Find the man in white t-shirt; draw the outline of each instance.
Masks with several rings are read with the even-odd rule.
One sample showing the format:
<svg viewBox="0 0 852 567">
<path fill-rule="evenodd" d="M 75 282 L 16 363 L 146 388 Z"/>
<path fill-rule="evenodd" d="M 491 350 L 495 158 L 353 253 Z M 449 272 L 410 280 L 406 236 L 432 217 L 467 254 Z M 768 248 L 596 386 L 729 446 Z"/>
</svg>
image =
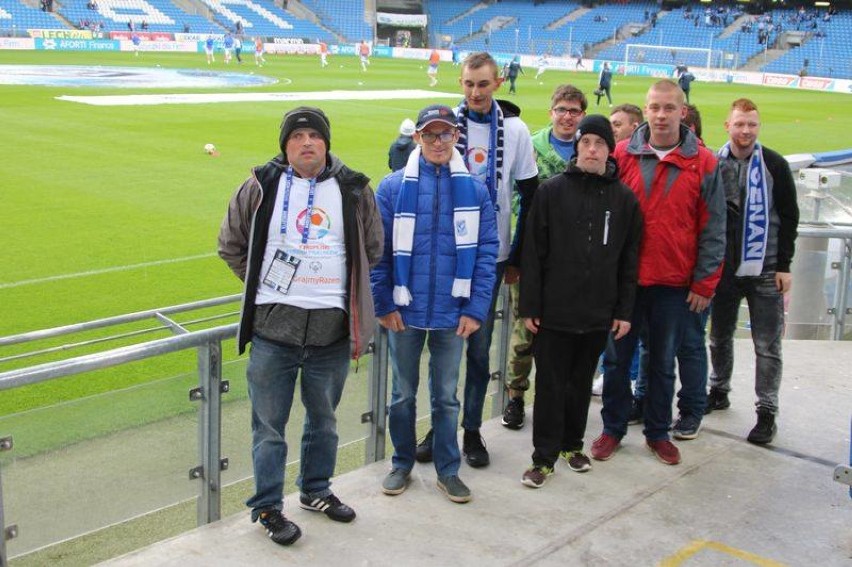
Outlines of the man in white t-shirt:
<svg viewBox="0 0 852 567">
<path fill-rule="evenodd" d="M 285 433 L 298 377 L 306 414 L 301 442 L 300 471 L 296 483 L 300 490 L 300 507 L 321 513 L 338 522 L 352 522 L 356 513 L 331 493 L 329 480 L 335 469 L 338 439 L 335 414 L 349 369 L 349 359 L 364 353 L 376 324 L 369 280 L 369 267 L 382 257 L 383 229 L 367 176 L 351 170 L 330 152 L 330 123 L 321 109 L 301 106 L 284 115 L 279 140 L 281 154 L 254 170 L 232 198 L 219 234 L 219 254 L 245 284 L 238 341 L 240 354 L 251 341 L 247 378 L 252 415 L 255 492 L 247 501 L 254 521 L 259 521 L 276 544 L 290 545 L 300 537 L 302 531 L 281 513 L 287 451 Z"/>
<path fill-rule="evenodd" d="M 497 63 L 488 53 L 480 52 L 468 55 L 462 66 L 460 81 L 465 98 L 456 110 L 460 134 L 457 147 L 464 158 L 471 174 L 485 183 L 495 207 L 500 245 L 497 260 L 497 276 L 488 317 L 480 329 L 469 337 L 466 354 L 466 372 L 462 426 L 464 430 L 463 453 L 469 466 L 482 468 L 491 462 L 480 432 L 483 408 L 490 378 L 489 353 L 494 323 L 494 309 L 501 281 L 505 278 L 507 284 L 516 283 L 519 277 L 519 254 L 525 218 L 538 182 L 538 171 L 529 129 L 520 118 L 520 108 L 507 101 L 497 101 L 493 95 L 502 83 Z M 432 459 L 432 431 L 418 444 L 417 459 L 422 463 Z M 512 238 L 512 196 L 516 184 L 521 199 L 514 242 Z"/>
</svg>

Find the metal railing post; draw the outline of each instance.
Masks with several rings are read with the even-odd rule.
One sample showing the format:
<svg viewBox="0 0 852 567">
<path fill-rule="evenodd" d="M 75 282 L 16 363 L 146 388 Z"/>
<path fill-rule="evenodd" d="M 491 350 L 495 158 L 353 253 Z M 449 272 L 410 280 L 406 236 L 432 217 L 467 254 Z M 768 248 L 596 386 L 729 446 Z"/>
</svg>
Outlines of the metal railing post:
<svg viewBox="0 0 852 567">
<path fill-rule="evenodd" d="M 17 534 L 17 526 L 13 525 L 6 527 L 5 522 L 4 505 L 2 485 L 2 467 L 0 467 L 0 567 L 8 567 L 8 560 L 6 548 L 6 541 L 13 539 Z M 13 441 L 11 436 L 0 438 L 0 452 L 12 450 L 13 446 Z"/>
<path fill-rule="evenodd" d="M 200 402 L 198 413 L 198 445 L 201 464 L 190 471 L 190 478 L 201 480 L 197 508 L 197 522 L 199 526 L 219 520 L 221 516 L 221 471 L 227 469 L 228 460 L 221 458 L 221 394 L 228 391 L 229 383 L 221 380 L 222 369 L 221 342 L 211 341 L 206 344 L 198 347 L 198 359 L 199 387 L 190 391 L 190 399 Z"/>
<path fill-rule="evenodd" d="M 385 452 L 387 429 L 387 407 L 388 373 L 389 352 L 388 347 L 388 332 L 382 327 L 377 325 L 370 368 L 370 379 L 368 385 L 368 412 L 362 415 L 362 423 L 369 423 L 370 427 L 365 448 L 365 464 L 379 461 L 385 458 Z"/>
<path fill-rule="evenodd" d="M 513 323 L 513 312 L 511 304 L 509 286 L 504 284 L 500 289 L 501 310 L 495 312 L 495 321 L 499 320 L 501 324 L 497 347 L 497 366 L 498 370 L 491 375 L 491 379 L 498 381 L 497 390 L 492 400 L 492 418 L 501 415 L 508 400 L 508 392 L 505 386 L 508 368 L 509 345 Z"/>
<path fill-rule="evenodd" d="M 838 270 L 837 286 L 835 294 L 834 316 L 832 322 L 832 336 L 833 340 L 842 340 L 845 332 L 845 318 L 847 311 L 848 286 L 849 282 L 852 254 L 852 239 L 844 238 L 842 241 L 842 256 L 837 266 Z"/>
</svg>

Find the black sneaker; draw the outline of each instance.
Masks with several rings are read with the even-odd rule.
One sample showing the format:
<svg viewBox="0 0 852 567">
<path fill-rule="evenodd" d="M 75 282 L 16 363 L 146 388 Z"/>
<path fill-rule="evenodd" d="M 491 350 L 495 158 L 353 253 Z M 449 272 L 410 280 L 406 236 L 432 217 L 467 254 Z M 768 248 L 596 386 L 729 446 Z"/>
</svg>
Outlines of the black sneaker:
<svg viewBox="0 0 852 567">
<path fill-rule="evenodd" d="M 266 530 L 270 538 L 276 543 L 283 545 L 290 545 L 300 538 L 301 532 L 300 528 L 294 523 L 286 518 L 280 510 L 274 509 L 270 509 L 259 512 L 257 519 Z"/>
<path fill-rule="evenodd" d="M 303 509 L 325 513 L 331 520 L 348 523 L 355 519 L 356 515 L 355 511 L 348 506 L 344 504 L 333 494 L 322 497 L 311 497 L 302 493 L 300 496 L 300 505 Z"/>
<path fill-rule="evenodd" d="M 730 407 L 730 403 L 727 392 L 723 392 L 715 388 L 711 388 L 707 396 L 707 403 L 705 411 L 705 414 L 708 414 L 715 410 L 723 410 Z"/>
<path fill-rule="evenodd" d="M 675 439 L 682 440 L 691 440 L 697 438 L 701 425 L 701 421 L 693 415 L 681 415 L 672 428 L 672 435 Z"/>
<path fill-rule="evenodd" d="M 417 444 L 415 458 L 417 462 L 428 463 L 432 461 L 433 431 L 431 428 L 422 440 Z"/>
<path fill-rule="evenodd" d="M 777 427 L 775 423 L 775 418 L 774 414 L 767 410 L 761 409 L 757 411 L 757 423 L 748 435 L 747 440 L 751 443 L 764 445 L 770 443 L 773 439 L 777 432 Z"/>
<path fill-rule="evenodd" d="M 463 443 L 463 452 L 468 465 L 475 468 L 479 468 L 487 466 L 490 462 L 490 458 L 482 438 L 478 429 L 476 430 L 464 430 Z"/>
<path fill-rule="evenodd" d="M 512 398 L 509 401 L 503 413 L 502 419 L 501 421 L 502 425 L 510 429 L 517 430 L 523 427 L 525 415 L 524 408 L 524 398 Z"/>
<path fill-rule="evenodd" d="M 644 416 L 644 411 L 643 398 L 632 397 L 632 403 L 628 421 L 628 425 L 632 425 L 642 423 Z"/>
</svg>

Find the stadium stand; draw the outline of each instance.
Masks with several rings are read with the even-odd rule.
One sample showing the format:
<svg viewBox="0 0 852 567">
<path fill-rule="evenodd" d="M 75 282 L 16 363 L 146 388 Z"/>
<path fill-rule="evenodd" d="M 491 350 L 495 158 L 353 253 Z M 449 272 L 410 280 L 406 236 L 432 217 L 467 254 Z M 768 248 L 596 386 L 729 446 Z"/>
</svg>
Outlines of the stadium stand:
<svg viewBox="0 0 852 567">
<path fill-rule="evenodd" d="M 202 0 L 211 11 L 212 19 L 225 29 L 233 31 L 238 20 L 242 23 L 244 34 L 252 36 L 303 38 L 312 40 L 321 39 L 328 41 L 336 41 L 332 34 L 313 22 L 299 18 L 289 12 L 284 11 L 271 0 Z"/>
<path fill-rule="evenodd" d="M 727 67 L 740 66 L 764 49 L 758 41 L 758 35 L 754 29 L 750 32 L 742 31 L 737 20 L 739 13 L 729 16 L 727 27 L 723 23 L 707 25 L 703 9 L 695 8 L 689 12 L 684 8 L 658 12 L 656 26 L 647 25 L 640 34 L 629 38 L 618 44 L 604 49 L 597 54 L 597 58 L 621 61 L 625 59 L 626 45 L 632 44 L 666 46 L 675 47 L 670 51 L 654 50 L 646 52 L 641 62 L 676 65 L 706 66 L 707 56 L 697 53 L 677 52 L 676 47 L 712 49 L 714 53 L 711 63 L 712 67 Z"/>
<path fill-rule="evenodd" d="M 27 29 L 53 29 L 66 27 L 55 15 L 24 4 L 18 0 L 0 0 L 0 35 L 12 36 L 25 34 Z"/>
<path fill-rule="evenodd" d="M 322 24 L 350 42 L 356 42 L 364 39 L 369 41 L 373 34 L 372 27 L 367 21 L 363 1 L 343 0 L 301 0 L 302 4 L 314 13 L 320 20 Z"/>
<path fill-rule="evenodd" d="M 533 3 L 516 0 L 510 0 L 488 5 L 478 2 L 462 0 L 453 0 L 429 3 L 429 19 L 431 23 L 433 37 L 449 35 L 462 48 L 473 50 L 486 50 L 571 56 L 583 51 L 590 46 L 613 37 L 618 29 L 630 23 L 642 22 L 644 12 L 654 6 L 652 2 L 633 2 L 628 5 L 603 5 L 592 10 L 582 7 L 579 2 L 541 2 Z M 488 24 L 500 27 L 488 33 Z"/>
<path fill-rule="evenodd" d="M 798 24 L 799 30 L 806 32 L 801 45 L 790 49 L 780 57 L 760 69 L 763 71 L 790 74 L 798 74 L 803 71 L 805 75 L 813 75 L 823 77 L 852 77 L 852 59 L 847 38 L 852 37 L 852 15 L 844 13 L 835 14 L 827 22 L 824 17 L 826 13 L 820 13 L 815 19 L 808 22 L 796 22 L 788 21 L 784 23 L 785 28 L 795 29 Z M 792 11 L 787 11 L 786 17 L 791 18 Z M 816 30 L 812 27 L 815 20 Z"/>
<path fill-rule="evenodd" d="M 189 26 L 191 30 L 200 33 L 222 33 L 221 29 L 202 16 L 188 14 L 167 0 L 98 0 L 96 11 L 87 7 L 87 0 L 64 0 L 57 10 L 63 17 L 77 27 L 84 27 L 82 23 L 88 21 L 103 22 L 103 31 L 128 31 L 128 22 L 134 22 L 136 31 L 142 31 L 141 25 L 144 20 L 147 24 L 149 32 L 183 32 L 185 26 Z"/>
</svg>

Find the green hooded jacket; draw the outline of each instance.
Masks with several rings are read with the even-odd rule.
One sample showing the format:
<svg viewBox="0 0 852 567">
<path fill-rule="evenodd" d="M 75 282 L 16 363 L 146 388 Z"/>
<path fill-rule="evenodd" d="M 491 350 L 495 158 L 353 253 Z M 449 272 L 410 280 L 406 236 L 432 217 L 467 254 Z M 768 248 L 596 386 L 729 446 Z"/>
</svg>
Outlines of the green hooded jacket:
<svg viewBox="0 0 852 567">
<path fill-rule="evenodd" d="M 539 180 L 543 181 L 557 174 L 565 171 L 567 164 L 557 153 L 549 141 L 549 137 L 552 130 L 552 126 L 548 126 L 532 135 L 532 140 L 536 155 L 536 160 L 539 172 Z"/>
</svg>

